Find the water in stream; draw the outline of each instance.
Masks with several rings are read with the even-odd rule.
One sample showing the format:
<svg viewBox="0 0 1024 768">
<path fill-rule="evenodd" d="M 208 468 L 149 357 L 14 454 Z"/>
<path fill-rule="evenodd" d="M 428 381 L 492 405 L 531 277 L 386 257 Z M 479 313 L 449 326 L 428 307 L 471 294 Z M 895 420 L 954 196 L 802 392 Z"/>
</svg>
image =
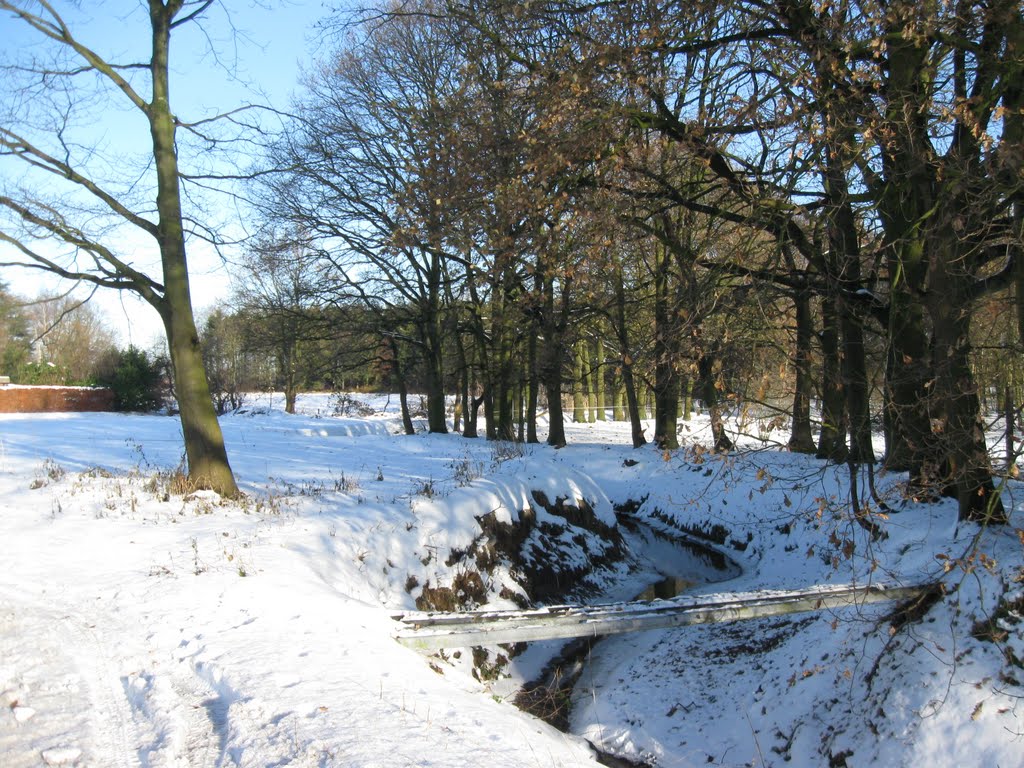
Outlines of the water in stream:
<svg viewBox="0 0 1024 768">
<path fill-rule="evenodd" d="M 723 553 L 688 539 L 663 533 L 633 519 L 620 519 L 620 527 L 633 558 L 630 578 L 615 586 L 594 603 L 630 600 L 670 599 L 696 585 L 727 581 L 740 575 L 741 569 Z M 573 687 L 590 660 L 600 653 L 600 639 L 583 638 L 572 641 L 548 641 L 532 643 L 527 655 L 549 658 L 544 671 L 531 682 L 522 687 L 516 697 L 517 705 L 563 730 L 569 730 L 569 704 Z M 595 745 L 601 763 L 620 766 L 630 764 L 602 753 Z"/>
<path fill-rule="evenodd" d="M 648 573 L 645 587 L 633 595 L 632 599 L 644 600 L 655 599 L 669 599 L 697 584 L 708 584 L 730 580 L 740 575 L 740 568 L 722 552 L 689 539 L 660 532 L 640 522 L 625 518 L 620 521 L 620 528 L 635 559 L 638 573 Z"/>
</svg>

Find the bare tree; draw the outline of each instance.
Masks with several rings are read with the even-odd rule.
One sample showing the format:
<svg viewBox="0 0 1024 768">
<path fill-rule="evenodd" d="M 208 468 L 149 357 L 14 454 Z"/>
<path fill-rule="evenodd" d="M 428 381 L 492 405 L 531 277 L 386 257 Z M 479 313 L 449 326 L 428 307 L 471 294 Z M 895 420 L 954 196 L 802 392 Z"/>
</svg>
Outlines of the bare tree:
<svg viewBox="0 0 1024 768">
<path fill-rule="evenodd" d="M 271 232 L 257 240 L 241 266 L 236 294 L 236 301 L 243 316 L 247 349 L 267 352 L 276 362 L 278 384 L 284 390 L 287 413 L 294 413 L 299 387 L 307 382 L 310 370 L 307 361 L 307 343 L 325 337 L 324 324 L 315 310 L 317 306 L 317 276 L 311 256 L 296 242 L 297 238 L 278 232 Z"/>
<path fill-rule="evenodd" d="M 213 177 L 200 171 L 190 177 L 179 166 L 183 130 L 210 150 L 219 145 L 215 118 L 186 124 L 173 111 L 170 90 L 171 35 L 187 25 L 202 23 L 214 0 L 148 0 L 145 4 L 150 45 L 147 59 L 124 63 L 105 57 L 77 36 L 63 15 L 47 0 L 19 2 L 0 0 L 0 10 L 45 45 L 50 58 L 5 66 L 4 74 L 12 84 L 0 122 L 0 158 L 12 169 L 0 194 L 0 241 L 9 247 L 0 265 L 29 267 L 98 286 L 135 292 L 156 309 L 163 322 L 172 364 L 191 483 L 231 496 L 238 492 L 209 392 L 191 302 L 186 245 L 189 233 L 212 239 L 214 233 L 183 214 L 184 180 L 204 187 Z M 147 140 L 143 167 L 133 174 L 125 151 L 106 156 L 93 128 L 99 111 L 125 109 L 124 122 L 136 130 L 136 140 Z M 159 255 L 160 267 L 150 275 L 124 252 L 130 231 L 142 236 Z M 229 119 L 233 129 L 242 124 L 241 112 Z"/>
<path fill-rule="evenodd" d="M 455 58 L 446 28 L 427 16 L 401 15 L 347 27 L 336 51 L 309 76 L 293 128 L 274 149 L 274 165 L 288 167 L 290 172 L 272 177 L 268 219 L 289 223 L 304 237 L 304 247 L 319 254 L 319 291 L 324 300 L 340 304 L 358 299 L 377 316 L 380 334 L 422 359 L 430 432 L 446 432 L 444 349 L 444 323 L 448 262 L 456 256 L 451 241 L 451 211 L 458 207 L 455 171 L 459 164 L 452 154 L 450 108 L 460 91 L 460 62 Z"/>
<path fill-rule="evenodd" d="M 32 334 L 42 361 L 56 365 L 66 383 L 84 383 L 94 378 L 104 360 L 116 346 L 113 333 L 105 324 L 93 306 L 72 297 L 51 295 L 41 297 L 28 308 L 31 319 Z"/>
</svg>

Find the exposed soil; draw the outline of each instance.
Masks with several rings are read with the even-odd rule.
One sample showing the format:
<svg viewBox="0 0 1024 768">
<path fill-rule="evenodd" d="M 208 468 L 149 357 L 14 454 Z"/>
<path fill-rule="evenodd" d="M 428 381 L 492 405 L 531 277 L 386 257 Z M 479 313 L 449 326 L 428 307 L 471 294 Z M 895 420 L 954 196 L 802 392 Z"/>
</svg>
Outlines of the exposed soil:
<svg viewBox="0 0 1024 768">
<path fill-rule="evenodd" d="M 537 679 L 523 686 L 514 699 L 515 706 L 568 733 L 570 726 L 571 699 L 574 687 L 602 638 L 593 638 L 581 638 L 568 642 L 557 656 L 549 662 Z M 709 569 L 731 576 L 736 575 L 736 565 L 718 551 L 700 545 L 692 540 L 643 526 L 648 532 L 658 538 L 686 551 L 689 555 L 707 563 Z M 672 577 L 666 577 L 650 585 L 635 598 L 639 600 L 672 598 L 690 588 L 695 582 Z M 647 768 L 651 764 L 641 761 L 634 761 L 603 751 L 591 742 L 600 764 L 622 768 Z M 616 507 L 619 525 L 635 533 L 640 530 L 640 524 L 629 516 L 628 510 L 636 510 L 640 504 Z"/>
<path fill-rule="evenodd" d="M 518 708 L 542 720 L 564 732 L 569 732 L 570 727 L 569 720 L 573 688 L 582 673 L 594 646 L 601 638 L 579 638 L 568 643 L 557 657 L 551 660 L 538 679 L 524 686 L 512 701 Z M 596 759 L 600 764 L 617 768 L 654 768 L 649 763 L 629 760 L 604 751 L 592 742 L 588 742 L 596 754 Z"/>
<path fill-rule="evenodd" d="M 450 587 L 425 585 L 416 603 L 419 610 L 452 611 L 477 607 L 487 602 L 487 592 L 481 574 L 491 574 L 499 564 L 508 564 L 515 579 L 528 597 L 516 596 L 521 607 L 561 601 L 589 592 L 588 578 L 596 572 L 622 561 L 630 553 L 621 529 L 637 533 L 641 526 L 631 516 L 646 500 L 616 506 L 618 526 L 610 526 L 598 519 L 590 503 L 584 499 L 549 498 L 541 491 L 532 492 L 532 506 L 520 511 L 518 523 L 505 523 L 493 512 L 477 518 L 482 533 L 467 550 L 451 552 L 445 561 L 449 567 L 463 566 Z M 581 638 L 567 643 L 536 680 L 525 685 L 514 698 L 515 706 L 568 733 L 572 691 L 600 638 Z M 727 579 L 739 571 L 724 554 L 700 542 L 723 543 L 728 536 L 719 531 L 690 533 L 693 538 L 644 527 L 649 534 L 681 550 Z M 473 648 L 474 669 L 478 679 L 492 679 L 520 648 L 508 647 L 492 658 L 491 649 Z M 641 593 L 637 599 L 671 598 L 688 588 L 695 582 L 667 576 L 650 585 L 651 594 Z M 621 768 L 645 768 L 648 763 L 634 762 L 603 751 L 591 743 L 601 764 Z M 538 508 L 565 523 L 538 518 Z M 513 597 L 513 592 L 504 586 L 501 597 Z"/>
<path fill-rule="evenodd" d="M 509 523 L 499 520 L 495 512 L 477 518 L 482 533 L 466 551 L 451 553 L 447 560 L 448 566 L 472 562 L 480 573 L 491 573 L 499 563 L 508 563 L 516 580 L 534 605 L 560 599 L 585 585 L 586 579 L 596 570 L 621 560 L 625 555 L 621 532 L 598 519 L 590 503 L 585 499 L 556 498 L 552 503 L 541 491 L 533 491 L 532 496 L 534 505 L 565 522 L 538 521 L 538 515 L 532 506 L 520 511 L 518 523 Z"/>
</svg>

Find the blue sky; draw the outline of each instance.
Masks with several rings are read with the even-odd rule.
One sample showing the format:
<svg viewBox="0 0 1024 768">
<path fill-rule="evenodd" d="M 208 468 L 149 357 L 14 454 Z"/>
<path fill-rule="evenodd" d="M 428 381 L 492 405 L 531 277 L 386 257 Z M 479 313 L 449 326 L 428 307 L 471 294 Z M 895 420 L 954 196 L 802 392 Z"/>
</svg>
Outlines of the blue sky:
<svg viewBox="0 0 1024 768">
<path fill-rule="evenodd" d="M 321 0 L 281 0 L 277 2 L 225 1 L 216 3 L 206 12 L 202 26 L 189 24 L 176 31 L 172 41 L 172 108 L 184 121 L 208 117 L 247 103 L 260 103 L 287 110 L 301 70 L 321 54 L 315 24 L 327 16 L 338 3 Z M 78 39 L 105 57 L 121 62 L 146 60 L 149 43 L 148 19 L 143 0 L 114 0 L 100 3 L 89 0 L 76 9 L 68 3 L 54 3 Z M 124 342 L 146 347 L 162 332 L 156 312 L 141 301 L 109 291 L 99 291 L 94 301 Z M 190 268 L 193 278 L 193 302 L 198 313 L 220 303 L 228 291 L 227 275 L 218 258 L 198 245 L 190 249 Z M 60 290 L 59 281 L 32 271 L 0 270 L 0 278 L 20 294 L 31 298 L 43 291 Z M 137 125 L 128 130 L 129 113 L 111 110 L 95 125 L 109 145 L 130 151 Z M 5 49 L 5 58 L 36 44 L 39 36 L 6 14 L 0 14 L 0 48 Z M 151 247 L 140 239 L 139 246 Z"/>
</svg>

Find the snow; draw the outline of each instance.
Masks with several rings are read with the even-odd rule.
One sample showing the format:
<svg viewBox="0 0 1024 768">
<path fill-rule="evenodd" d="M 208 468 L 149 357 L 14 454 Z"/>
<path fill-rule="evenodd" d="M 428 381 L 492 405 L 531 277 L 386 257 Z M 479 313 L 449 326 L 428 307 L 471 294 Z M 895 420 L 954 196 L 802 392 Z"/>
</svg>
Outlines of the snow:
<svg viewBox="0 0 1024 768">
<path fill-rule="evenodd" d="M 1021 485 L 1010 481 L 1005 496 L 1015 511 L 1009 527 L 991 531 L 958 522 L 951 504 L 916 505 L 898 498 L 900 477 L 875 478 L 895 511 L 873 518 L 888 538 L 876 541 L 848 515 L 848 470 L 770 448 L 786 439 L 779 433 L 741 440 L 741 449 L 724 457 L 709 454 L 706 418 L 690 422 L 680 451 L 631 450 L 626 424 L 567 425 L 569 447 L 512 446 L 448 435 L 398 435 L 397 399 L 364 397 L 374 414 L 337 417 L 330 396 L 302 395 L 297 416 L 286 415 L 281 396 L 251 398 L 245 411 L 222 418 L 230 458 L 247 498 L 229 503 L 210 493 L 181 494 L 173 483 L 183 447 L 177 419 L 155 414 L 0 414 L 0 764 L 6 766 L 576 766 L 597 764 L 589 740 L 608 752 L 658 765 L 1020 765 L 1024 754 L 1019 614 L 1003 609 L 987 639 L 977 622 L 998 612 L 1000 596 L 1022 597 Z M 539 526 L 523 544 L 533 558 L 553 557 L 576 569 L 608 543 L 588 533 L 542 534 L 540 523 L 566 523 L 536 502 L 538 490 L 550 501 L 586 499 L 598 523 L 615 526 L 614 504 L 641 502 L 634 514 L 653 528 L 709 535 L 739 568 L 728 582 L 696 586 L 695 593 L 795 589 L 815 584 L 920 583 L 943 576 L 949 592 L 919 621 L 899 622 L 886 604 L 719 625 L 704 625 L 610 637 L 595 645 L 574 695 L 570 735 L 514 708 L 512 695 L 561 645 L 536 642 L 493 680 L 473 677 L 470 651 L 417 655 L 394 641 L 394 614 L 415 609 L 427 586 L 446 587 L 474 566 L 467 553 L 481 542 L 480 517 L 517 524 L 530 509 Z M 654 545 L 642 558 L 595 572 L 577 593 L 597 602 L 630 596 L 658 570 L 672 574 L 663 549 Z M 481 574 L 488 609 L 514 608 L 522 595 L 513 564 L 501 563 Z"/>
</svg>

